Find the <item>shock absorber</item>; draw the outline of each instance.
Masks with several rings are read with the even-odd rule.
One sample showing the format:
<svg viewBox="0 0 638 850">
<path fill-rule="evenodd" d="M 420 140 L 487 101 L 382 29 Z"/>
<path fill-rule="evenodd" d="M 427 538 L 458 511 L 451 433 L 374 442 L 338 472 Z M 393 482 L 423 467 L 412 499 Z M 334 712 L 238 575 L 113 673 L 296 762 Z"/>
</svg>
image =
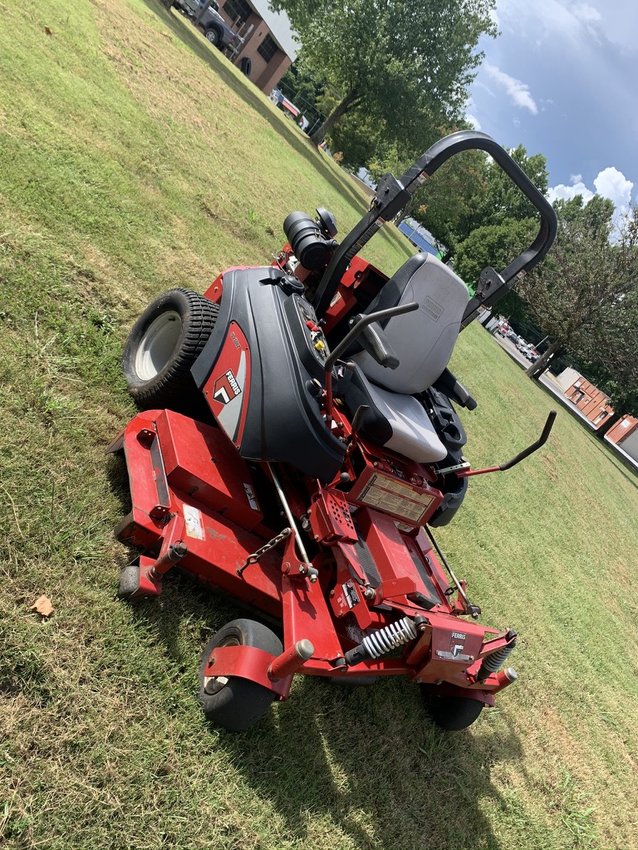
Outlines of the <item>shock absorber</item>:
<svg viewBox="0 0 638 850">
<path fill-rule="evenodd" d="M 352 666 L 368 658 L 375 659 L 401 646 L 409 643 L 417 638 L 418 632 L 414 621 L 408 617 L 404 617 L 364 637 L 362 643 L 345 653 L 345 659 L 348 666 Z"/>
<path fill-rule="evenodd" d="M 510 631 L 506 636 L 510 642 L 500 649 L 486 656 L 483 660 L 476 679 L 481 682 L 485 680 L 492 673 L 496 673 L 509 657 L 516 644 L 516 632 Z"/>
</svg>

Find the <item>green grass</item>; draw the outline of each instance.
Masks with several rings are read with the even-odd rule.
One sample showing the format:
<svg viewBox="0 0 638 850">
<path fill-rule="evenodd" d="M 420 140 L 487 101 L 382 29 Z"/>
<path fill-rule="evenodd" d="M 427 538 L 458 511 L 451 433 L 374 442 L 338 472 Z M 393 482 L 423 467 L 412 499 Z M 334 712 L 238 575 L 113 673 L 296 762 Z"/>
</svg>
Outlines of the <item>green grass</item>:
<svg viewBox="0 0 638 850">
<path fill-rule="evenodd" d="M 0 0 L 0 326 L 0 835 L 9 849 L 75 850 L 180 848 L 432 850 L 630 848 L 638 845 L 635 798 L 637 709 L 636 574 L 638 481 L 562 411 L 549 446 L 524 465 L 504 475 L 475 479 L 458 520 L 440 534 L 441 542 L 491 624 L 516 627 L 522 636 L 515 660 L 521 679 L 470 732 L 446 738 L 425 721 L 413 686 L 399 680 L 349 692 L 303 678 L 264 726 L 240 737 L 208 729 L 196 704 L 196 665 L 202 642 L 237 610 L 179 577 L 171 578 L 161 600 L 131 607 L 114 599 L 117 575 L 128 554 L 110 535 L 123 509 L 123 492 L 105 446 L 133 412 L 118 368 L 121 345 L 134 318 L 155 294 L 175 285 L 201 289 L 228 264 L 265 262 L 283 240 L 279 225 L 288 211 L 323 204 L 334 211 L 343 233 L 361 215 L 367 200 L 334 163 L 316 153 L 290 124 L 187 24 L 149 0 L 51 0 L 28 9 Z M 453 366 L 479 399 L 479 410 L 466 416 L 469 455 L 477 466 L 505 459 L 536 437 L 552 399 L 525 379 L 483 330 L 471 327 L 460 339 Z M 390 271 L 406 258 L 406 243 L 395 233 L 372 242 L 371 258 Z M 51 597 L 56 613 L 44 623 L 29 608 L 41 592 Z"/>
</svg>

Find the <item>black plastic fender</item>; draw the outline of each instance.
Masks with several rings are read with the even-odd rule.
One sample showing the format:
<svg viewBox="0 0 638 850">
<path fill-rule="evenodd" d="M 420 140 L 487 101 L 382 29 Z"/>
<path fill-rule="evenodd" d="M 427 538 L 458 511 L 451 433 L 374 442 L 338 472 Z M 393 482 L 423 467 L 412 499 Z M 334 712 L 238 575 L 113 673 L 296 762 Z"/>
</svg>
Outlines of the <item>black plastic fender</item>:
<svg viewBox="0 0 638 850">
<path fill-rule="evenodd" d="M 316 396 L 323 381 L 328 350 L 322 333 L 315 324 L 316 319 L 312 305 L 298 293 L 287 294 L 279 284 L 284 274 L 271 266 L 228 270 L 223 276 L 223 296 L 215 329 L 192 369 L 193 376 L 218 422 L 237 447 L 241 456 L 247 460 L 289 463 L 305 474 L 329 482 L 343 464 L 346 446 L 327 427 Z M 243 366 L 235 370 L 233 358 Z"/>
</svg>

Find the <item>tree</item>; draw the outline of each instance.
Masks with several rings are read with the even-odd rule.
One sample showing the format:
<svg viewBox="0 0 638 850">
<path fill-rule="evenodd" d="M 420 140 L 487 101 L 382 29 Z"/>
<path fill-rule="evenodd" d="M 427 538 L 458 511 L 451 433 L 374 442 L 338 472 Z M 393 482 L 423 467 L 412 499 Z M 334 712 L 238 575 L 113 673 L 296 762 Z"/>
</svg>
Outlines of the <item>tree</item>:
<svg viewBox="0 0 638 850">
<path fill-rule="evenodd" d="M 638 279 L 634 279 L 634 284 L 627 293 L 611 299 L 599 311 L 596 322 L 587 335 L 580 339 L 576 354 L 587 377 L 607 393 L 617 413 L 638 413 Z M 626 250 L 630 242 L 636 245 L 635 231 L 638 227 L 637 215 L 635 211 L 620 230 L 621 251 Z"/>
<path fill-rule="evenodd" d="M 476 186 L 467 207 L 468 213 L 459 223 L 458 234 L 459 242 L 468 237 L 476 228 L 489 225 L 500 225 L 509 220 L 519 221 L 531 218 L 537 218 L 537 213 L 534 207 L 507 175 L 493 160 L 488 158 L 483 182 Z M 508 152 L 512 158 L 542 194 L 546 194 L 548 187 L 547 158 L 542 154 L 528 155 L 526 148 L 521 144 Z"/>
<path fill-rule="evenodd" d="M 559 220 L 558 235 L 554 246 L 545 262 L 524 279 L 520 290 L 529 307 L 530 312 L 552 341 L 548 349 L 526 372 L 530 377 L 537 378 L 546 370 L 553 355 L 566 349 L 574 354 L 595 352 L 599 362 L 605 364 L 608 374 L 615 372 L 623 379 L 623 368 L 631 376 L 636 349 L 622 354 L 627 336 L 635 338 L 634 305 L 637 299 L 638 265 L 638 216 L 636 212 L 622 225 L 615 242 L 611 242 L 613 206 L 608 200 L 595 196 L 586 206 L 580 198 L 556 204 Z"/>
<path fill-rule="evenodd" d="M 481 34 L 496 35 L 496 30 L 490 15 L 496 0 L 444 0 L 409 3 L 402 0 L 271 0 L 275 11 L 285 10 L 301 41 L 304 65 L 324 79 L 336 96 L 335 107 L 311 138 L 319 145 L 343 116 L 358 108 L 384 123 L 386 130 L 407 143 L 421 133 L 424 122 L 440 126 L 461 113 L 466 100 L 467 88 L 482 57 L 475 49 Z"/>
<path fill-rule="evenodd" d="M 459 245 L 454 258 L 454 269 L 470 287 L 477 282 L 481 271 L 490 265 L 499 271 L 506 267 L 510 261 L 530 245 L 538 228 L 537 222 L 529 217 L 519 221 L 512 219 L 505 219 L 501 224 L 492 224 L 477 228 Z"/>
<path fill-rule="evenodd" d="M 299 58 L 294 64 L 292 64 L 280 82 L 289 94 L 293 101 L 298 98 L 306 101 L 312 107 L 317 108 L 318 101 L 323 97 L 325 88 L 325 83 L 303 64 L 303 58 Z"/>
<path fill-rule="evenodd" d="M 463 270 L 458 272 L 470 283 L 477 280 L 478 273 L 486 265 L 502 267 L 529 245 L 538 228 L 537 215 L 533 206 L 497 164 L 482 152 L 468 151 L 447 163 L 425 184 L 418 197 L 424 211 L 413 213 L 415 218 L 432 232 L 435 237 L 454 251 Z M 547 191 L 548 179 L 545 156 L 541 154 L 528 155 L 524 147 L 520 144 L 509 154 L 541 192 Z M 482 258 L 473 262 L 472 255 Z M 490 255 L 490 250 L 495 250 L 497 255 Z M 519 222 L 528 222 L 523 228 Z M 481 230 L 481 234 L 474 236 L 477 230 Z"/>
<path fill-rule="evenodd" d="M 486 159 L 483 153 L 478 151 L 466 151 L 454 157 L 440 168 L 424 185 L 415 196 L 412 214 L 415 219 L 432 233 L 436 240 L 455 253 L 460 241 L 465 235 L 463 223 L 469 218 L 476 197 L 486 185 Z"/>
</svg>

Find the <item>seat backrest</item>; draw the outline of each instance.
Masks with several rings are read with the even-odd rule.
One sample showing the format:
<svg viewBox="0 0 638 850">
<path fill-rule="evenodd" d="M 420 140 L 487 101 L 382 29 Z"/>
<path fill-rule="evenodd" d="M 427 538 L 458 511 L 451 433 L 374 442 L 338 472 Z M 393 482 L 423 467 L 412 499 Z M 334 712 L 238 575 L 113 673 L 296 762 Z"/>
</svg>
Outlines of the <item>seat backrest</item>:
<svg viewBox="0 0 638 850">
<path fill-rule="evenodd" d="M 382 367 L 365 351 L 351 357 L 369 379 L 391 391 L 408 394 L 422 392 L 433 384 L 447 366 L 458 335 L 463 314 L 469 298 L 465 284 L 454 272 L 431 254 L 419 253 L 410 258 L 385 285 L 366 311 L 371 312 L 415 301 L 420 305 L 418 310 L 388 319 L 382 324 L 387 339 L 401 362 L 396 370 Z"/>
</svg>

